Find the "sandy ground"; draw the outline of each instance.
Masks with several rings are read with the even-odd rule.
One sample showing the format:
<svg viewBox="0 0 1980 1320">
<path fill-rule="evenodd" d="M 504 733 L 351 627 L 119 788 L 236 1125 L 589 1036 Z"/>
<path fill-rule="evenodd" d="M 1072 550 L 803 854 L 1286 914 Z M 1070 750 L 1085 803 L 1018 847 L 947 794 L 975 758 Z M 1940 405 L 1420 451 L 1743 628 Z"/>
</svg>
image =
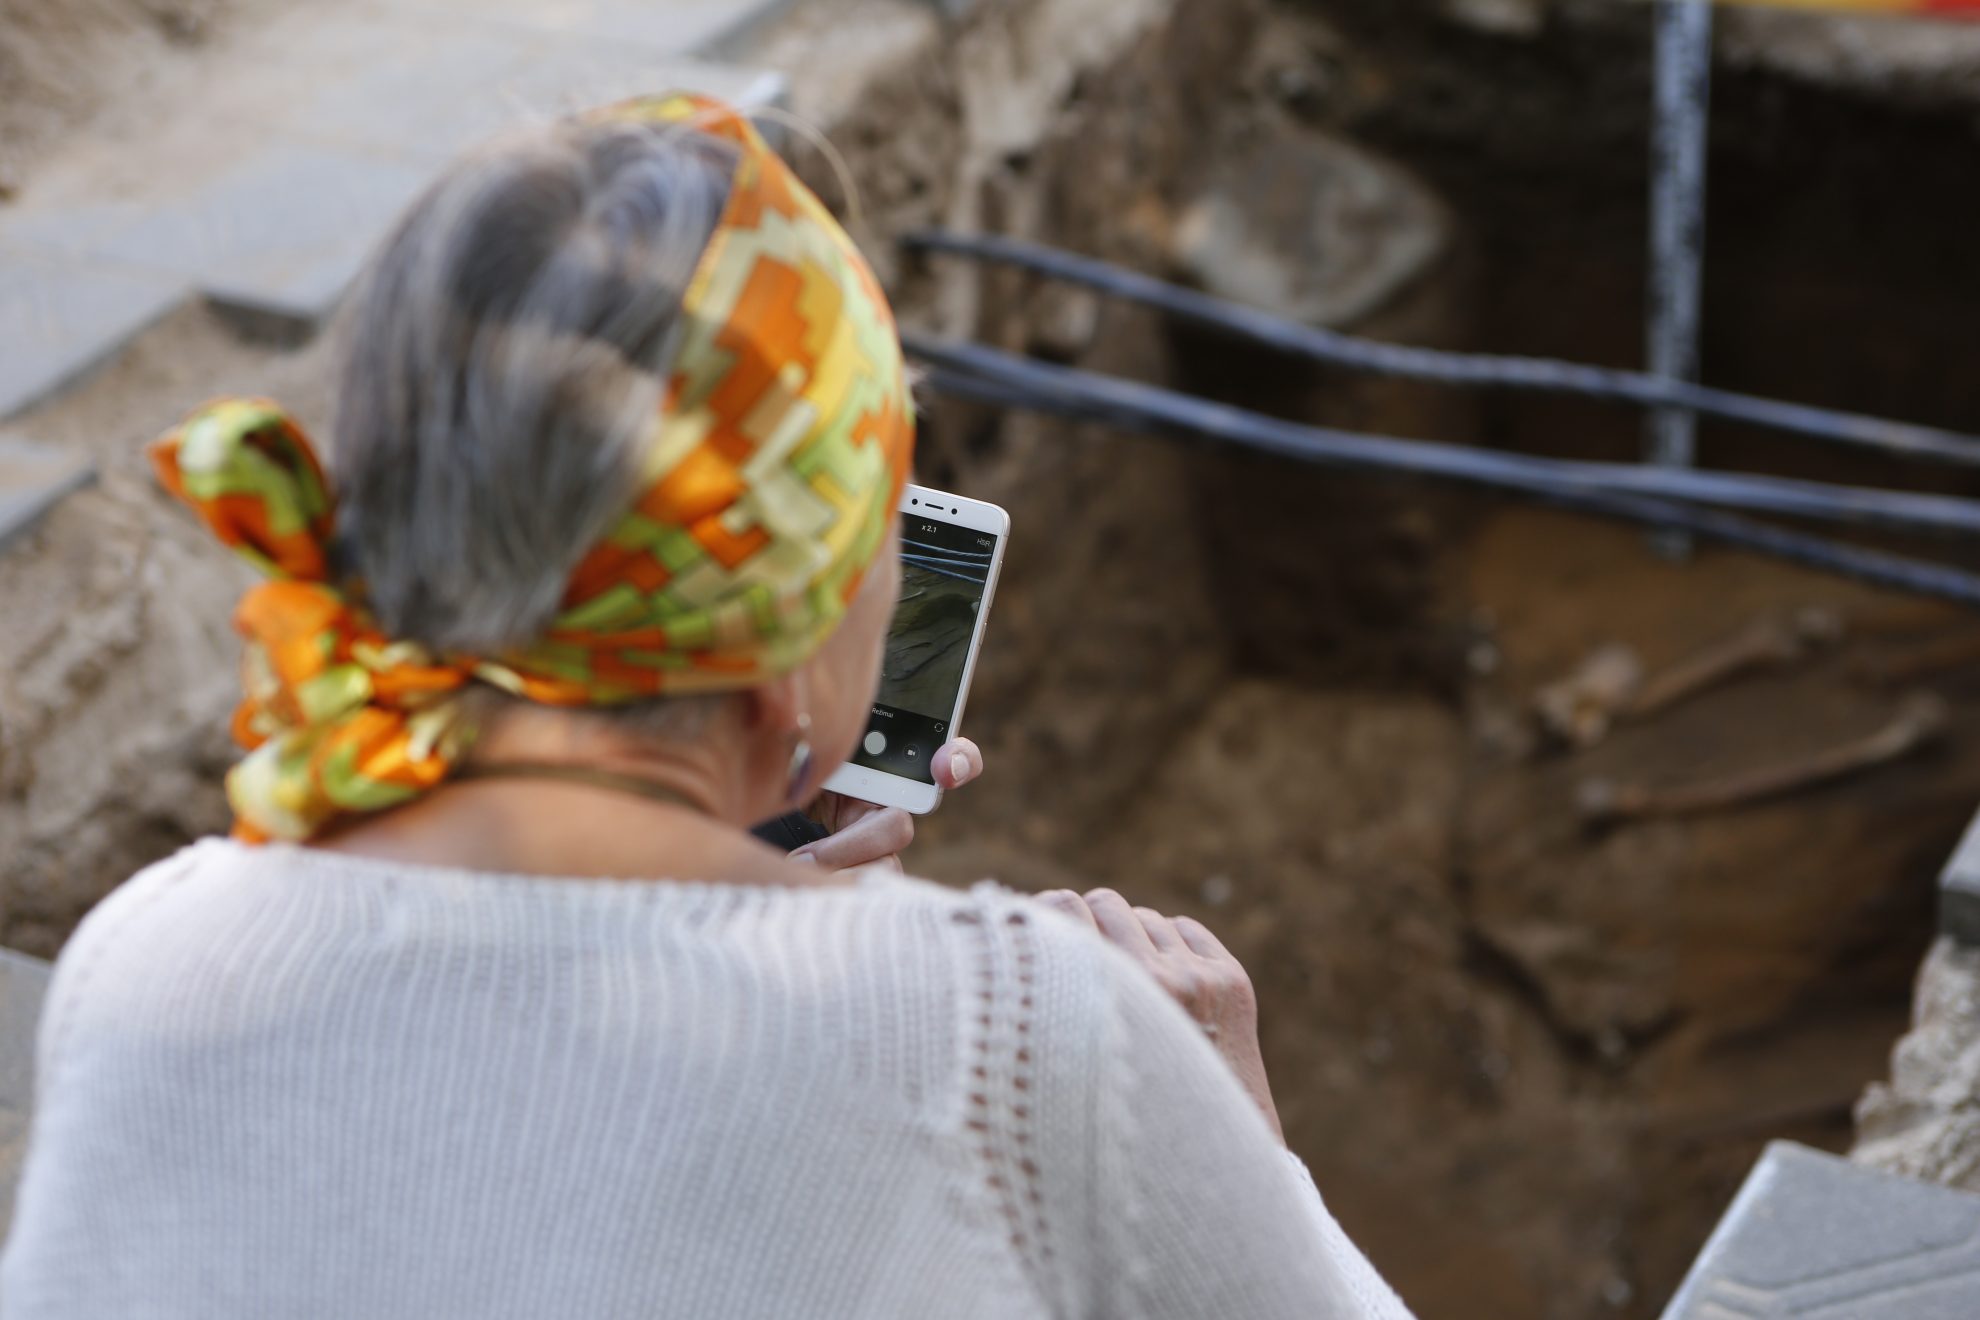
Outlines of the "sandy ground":
<svg viewBox="0 0 1980 1320">
<path fill-rule="evenodd" d="M 0 196 L 24 189 L 36 167 L 111 107 L 141 102 L 164 72 L 195 62 L 215 34 L 290 4 L 294 0 L 0 0 Z"/>
</svg>

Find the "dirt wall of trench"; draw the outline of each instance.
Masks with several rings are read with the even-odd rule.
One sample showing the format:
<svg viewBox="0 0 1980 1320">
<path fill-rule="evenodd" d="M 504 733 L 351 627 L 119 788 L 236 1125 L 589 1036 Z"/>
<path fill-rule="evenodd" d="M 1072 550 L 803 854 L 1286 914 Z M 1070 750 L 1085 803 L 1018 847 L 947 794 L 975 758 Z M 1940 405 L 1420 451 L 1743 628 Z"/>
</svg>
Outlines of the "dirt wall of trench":
<svg viewBox="0 0 1980 1320">
<path fill-rule="evenodd" d="M 1966 618 L 1744 556 L 1708 551 L 1687 567 L 1658 562 L 1636 532 L 1437 491 L 1054 425 L 938 409 L 928 443 L 970 487 L 1004 492 L 1020 528 L 975 719 L 1000 775 L 927 829 L 922 865 L 956 881 L 991 872 L 1021 885 L 1108 881 L 1225 927 L 1259 979 L 1289 1130 L 1345 1220 L 1425 1316 L 1655 1315 L 1766 1139 L 1848 1146 L 1853 1100 L 1886 1067 L 1930 928 L 1932 878 L 1980 796 L 1971 666 L 1918 664 L 1973 635 Z M 1491 33 L 1437 18 L 1435 5 L 1307 4 L 1260 7 L 1215 112 L 1193 127 L 1204 154 L 1155 186 L 1109 192 L 1101 216 L 1073 205 L 1007 213 L 1019 231 L 1151 269 L 1179 269 L 1177 229 L 1222 155 L 1278 134 L 1346 139 L 1398 167 L 1437 198 L 1449 229 L 1432 257 L 1353 324 L 1378 337 L 1635 364 L 1641 325 L 1647 31 L 1609 6 L 1551 6 L 1538 29 Z M 1731 28 L 1715 130 L 1707 376 L 1738 389 L 1977 429 L 1958 325 L 1980 291 L 1960 253 L 1974 136 L 1966 106 L 1767 56 L 1763 21 Z M 1480 397 L 1357 380 L 1173 332 L 1109 308 L 1081 358 L 1288 416 L 1550 453 L 1627 458 L 1641 444 L 1636 417 L 1580 403 Z M 1530 699 L 1604 643 L 1626 643 L 1654 670 L 1716 646 L 1757 621 L 1813 607 L 1842 620 L 1842 640 L 1801 663 L 1746 677 L 1573 753 L 1534 740 Z M 1877 731 L 1919 689 L 1949 701 L 1952 731 L 1928 754 L 1831 787 L 1703 816 L 1589 828 L 1574 807 L 1587 780 L 1666 786 L 1802 759 Z M 1823 453 L 1774 437 L 1708 427 L 1707 462 L 1926 489 L 1960 489 L 1944 472 Z M 999 276 L 978 293 L 977 333 L 1010 345 L 1062 352 L 1062 308 L 1031 285 Z M 1114 147 L 1079 121 L 1024 161 L 1047 198 L 1072 194 Z M 1146 84 L 1130 62 L 1087 94 L 1136 106 Z"/>
</svg>

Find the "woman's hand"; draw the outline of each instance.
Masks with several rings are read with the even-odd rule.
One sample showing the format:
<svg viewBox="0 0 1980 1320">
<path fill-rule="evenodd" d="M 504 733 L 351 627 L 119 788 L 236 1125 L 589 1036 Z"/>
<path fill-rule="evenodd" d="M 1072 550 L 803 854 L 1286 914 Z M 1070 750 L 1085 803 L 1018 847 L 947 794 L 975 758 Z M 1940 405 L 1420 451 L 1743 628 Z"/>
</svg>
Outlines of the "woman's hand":
<svg viewBox="0 0 1980 1320">
<path fill-rule="evenodd" d="M 1040 893 L 1037 900 L 1084 923 L 1143 966 L 1204 1030 L 1283 1143 L 1283 1134 L 1268 1085 L 1257 1033 L 1257 1001 L 1250 978 L 1240 963 L 1207 927 L 1189 917 L 1169 918 L 1147 907 L 1134 907 L 1113 890 L 1100 887 L 1082 896 L 1067 889 Z"/>
<path fill-rule="evenodd" d="M 832 871 L 879 863 L 902 869 L 900 855 L 915 837 L 914 816 L 899 807 L 882 807 L 840 793 L 826 792 L 806 812 L 833 832 L 826 838 L 791 852 L 793 860 L 809 861 Z M 968 738 L 957 738 L 944 745 L 935 755 L 932 772 L 937 785 L 945 791 L 952 791 L 982 775 L 983 752 Z"/>
</svg>

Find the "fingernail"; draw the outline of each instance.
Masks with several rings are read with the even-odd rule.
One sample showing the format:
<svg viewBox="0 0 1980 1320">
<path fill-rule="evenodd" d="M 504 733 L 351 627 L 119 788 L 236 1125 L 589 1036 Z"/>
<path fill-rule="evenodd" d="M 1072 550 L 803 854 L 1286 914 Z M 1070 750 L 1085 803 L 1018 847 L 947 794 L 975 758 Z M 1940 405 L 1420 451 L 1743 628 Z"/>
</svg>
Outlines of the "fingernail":
<svg viewBox="0 0 1980 1320">
<path fill-rule="evenodd" d="M 971 770 L 968 758 L 963 753 L 954 753 L 951 759 L 951 766 L 952 776 L 956 784 L 960 785 L 968 780 L 971 776 Z"/>
<path fill-rule="evenodd" d="M 790 853 L 791 860 L 816 866 L 819 864 L 815 855 L 807 850 Z"/>
</svg>

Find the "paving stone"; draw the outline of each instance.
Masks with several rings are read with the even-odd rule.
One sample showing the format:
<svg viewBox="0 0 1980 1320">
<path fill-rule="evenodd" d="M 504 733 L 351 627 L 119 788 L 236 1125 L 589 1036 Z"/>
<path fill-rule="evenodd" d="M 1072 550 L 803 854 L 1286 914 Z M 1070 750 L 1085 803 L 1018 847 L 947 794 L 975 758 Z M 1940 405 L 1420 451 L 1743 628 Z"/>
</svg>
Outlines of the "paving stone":
<svg viewBox="0 0 1980 1320">
<path fill-rule="evenodd" d="M 330 29 L 336 49 L 324 55 L 342 71 L 329 88 L 270 106 L 265 142 L 203 175 L 156 179 L 107 201 L 33 207 L 0 218 L 0 418 L 14 413 L 87 372 L 196 290 L 255 333 L 295 339 L 325 320 L 396 218 L 444 162 L 470 143 L 515 122 L 639 93 L 687 88 L 746 105 L 777 104 L 786 92 L 781 75 L 692 59 L 683 54 L 781 11 L 786 0 L 420 0 L 378 11 L 373 20 Z"/>
<path fill-rule="evenodd" d="M 361 76 L 326 91 L 292 113 L 289 120 L 301 133 L 415 157 L 437 167 L 470 145 L 515 124 L 582 109 L 636 94 L 676 90 L 702 91 L 740 105 L 770 104 L 783 95 L 783 78 L 775 73 L 691 60 L 635 43 L 617 43 L 595 38 L 536 34 L 486 25 L 436 50 L 414 45 L 380 61 Z"/>
<path fill-rule="evenodd" d="M 0 435 L 0 552 L 15 537 L 25 532 L 63 497 L 94 479 L 94 468 L 80 456 L 10 436 Z"/>
<path fill-rule="evenodd" d="M 195 275 L 208 298 L 218 304 L 314 322 L 326 315 L 356 275 L 373 246 L 426 183 L 429 172 L 413 166 L 338 149 L 274 144 L 221 177 L 214 186 L 181 207 L 160 208 L 101 248 L 106 255 Z"/>
<path fill-rule="evenodd" d="M 33 1095 L 33 1071 L 35 1036 L 41 1008 L 51 968 L 49 964 L 0 948 L 0 1240 L 4 1240 L 11 1217 L 13 1195 L 25 1146 Z"/>
<path fill-rule="evenodd" d="M 1941 873 L 1940 884 L 1939 925 L 1942 933 L 1969 947 L 1980 947 L 1980 815 L 1976 817 Z"/>
<path fill-rule="evenodd" d="M 541 34 L 569 34 L 640 46 L 662 54 L 681 55 L 704 53 L 734 40 L 739 34 L 787 9 L 792 0 L 563 0 L 547 5 L 541 0 L 418 0 L 418 7 L 522 27 Z"/>
<path fill-rule="evenodd" d="M 1980 1314 L 1980 1196 L 1877 1172 L 1792 1143 L 1776 1142 L 1767 1148 L 1664 1315 L 1664 1320 L 1761 1320 L 1773 1317 L 1819 1316 L 1836 1320 L 1971 1320 Z"/>
<path fill-rule="evenodd" d="M 630 50 L 617 50 L 599 43 L 586 43 L 551 51 L 533 62 L 508 88 L 516 105 L 538 114 L 564 113 L 638 95 L 677 91 L 701 92 L 745 109 L 784 104 L 788 85 L 783 75 L 774 71 L 678 59 L 656 60 Z M 511 108 L 508 121 L 513 122 L 517 110 Z"/>
<path fill-rule="evenodd" d="M 675 58 L 592 39 L 534 41 L 521 34 L 475 32 L 435 47 L 420 42 L 285 116 L 293 139 L 272 141 L 206 182 L 176 195 L 51 209 L 13 218 L 0 238 L 66 264 L 49 275 L 41 302 L 63 310 L 102 283 L 98 264 L 181 292 L 189 282 L 220 307 L 257 323 L 312 328 L 326 317 L 392 224 L 445 160 L 474 141 L 532 114 L 552 114 L 649 90 L 701 90 L 745 106 L 775 103 L 783 96 L 784 80 L 776 73 Z M 107 324 L 75 369 L 85 368 L 141 328 L 156 311 Z"/>
<path fill-rule="evenodd" d="M 394 29 L 377 33 L 382 43 L 360 70 L 284 111 L 284 124 L 306 136 L 350 143 L 423 160 L 430 168 L 452 157 L 458 150 L 518 119 L 521 108 L 512 108 L 506 89 L 531 61 L 561 43 L 519 29 L 479 22 L 461 22 L 458 31 L 442 41 L 445 23 L 409 21 Z"/>
<path fill-rule="evenodd" d="M 431 169 L 352 148 L 276 141 L 242 159 L 203 186 L 177 196 L 44 211 L 17 227 L 32 241 L 133 268 L 152 270 L 193 284 L 219 305 L 314 323 L 326 315 L 353 278 L 374 243 L 428 179 Z"/>
<path fill-rule="evenodd" d="M 192 295 L 192 283 L 184 277 L 84 260 L 41 246 L 0 241 L 0 417 L 9 416 L 50 395 L 107 359 L 133 336 Z"/>
</svg>

